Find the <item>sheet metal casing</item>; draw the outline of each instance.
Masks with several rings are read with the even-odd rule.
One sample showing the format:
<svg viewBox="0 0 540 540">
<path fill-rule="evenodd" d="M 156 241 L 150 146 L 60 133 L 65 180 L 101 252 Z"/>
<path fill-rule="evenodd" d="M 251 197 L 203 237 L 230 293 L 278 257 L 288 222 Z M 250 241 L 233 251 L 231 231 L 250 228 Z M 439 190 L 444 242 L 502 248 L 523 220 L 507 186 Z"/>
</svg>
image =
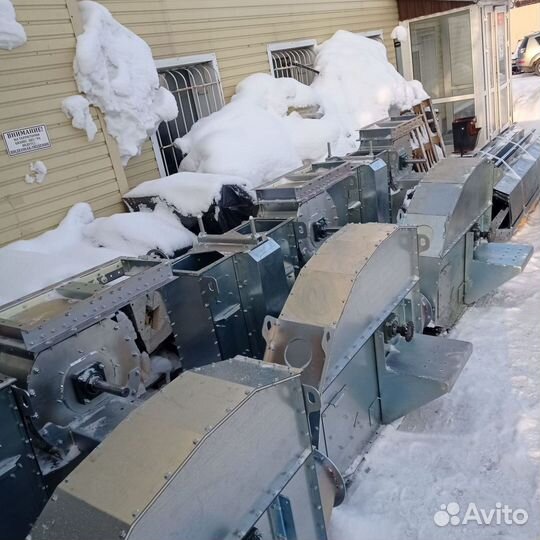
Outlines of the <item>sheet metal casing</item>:
<svg viewBox="0 0 540 540">
<path fill-rule="evenodd" d="M 223 539 L 230 540 L 241 538 L 255 525 L 269 540 L 282 538 L 270 524 L 275 518 L 275 501 L 288 501 L 296 535 L 286 537 L 326 540 L 326 526 L 298 372 L 277 366 L 262 367 L 259 361 L 237 358 L 192 372 L 186 372 L 143 405 L 80 465 L 56 491 L 32 532 L 33 539 L 41 540 L 148 539 L 157 533 L 164 538 L 174 537 L 195 540 Z"/>
<path fill-rule="evenodd" d="M 401 324 L 412 321 L 416 328 L 421 328 L 421 318 L 417 238 L 415 228 L 397 228 L 391 225 L 368 224 L 364 225 L 348 225 L 329 239 L 303 269 L 278 320 L 268 318 L 265 331 L 268 346 L 265 357 L 266 361 L 303 369 L 302 380 L 320 399 L 319 445 L 343 472 L 349 469 L 382 422 L 390 422 L 409 411 L 449 391 L 470 355 L 470 345 L 446 339 L 434 359 L 432 338 L 416 335 L 411 344 L 399 339 L 393 346 L 408 358 L 400 363 L 386 354 L 383 333 L 385 324 L 390 316 L 396 316 Z M 395 368 L 388 367 L 389 360 L 396 364 Z"/>
<path fill-rule="evenodd" d="M 375 220 L 378 214 L 378 204 L 376 183 L 381 174 L 380 169 L 385 168 L 384 163 L 353 163 L 342 159 L 313 164 L 297 170 L 261 186 L 256 190 L 259 207 L 259 218 L 293 218 L 296 223 L 296 234 L 300 252 L 300 264 L 304 265 L 326 239 L 326 234 L 318 234 L 317 229 L 321 225 L 331 233 L 347 224 Z M 370 171 L 359 171 L 363 167 L 371 167 Z"/>
<path fill-rule="evenodd" d="M 388 213 L 384 219 L 378 219 L 379 222 L 397 223 L 399 211 L 403 205 L 407 192 L 415 187 L 422 178 L 424 173 L 413 172 L 413 167 L 411 163 L 414 159 L 411 137 L 411 133 L 415 130 L 422 129 L 422 122 L 420 118 L 415 116 L 402 116 L 384 119 L 360 130 L 360 145 L 358 151 L 349 155 L 347 159 L 364 159 L 368 156 L 375 156 L 386 163 L 388 174 L 386 196 L 389 200 Z M 381 202 L 384 195 L 381 191 L 379 195 Z"/>
<path fill-rule="evenodd" d="M 48 497 L 41 473 L 37 464 L 34 452 L 18 409 L 13 391 L 15 380 L 0 374 L 0 532 L 0 538 L 16 540 L 23 540 L 30 531 L 32 525 L 46 502 Z"/>
<path fill-rule="evenodd" d="M 498 286 L 508 279 L 508 273 L 515 275 L 521 271 L 527 263 L 532 253 L 530 246 L 506 245 L 513 254 L 505 260 L 490 259 L 485 261 L 490 265 L 490 276 L 476 272 L 475 280 L 471 280 L 471 267 L 482 263 L 482 257 L 476 255 L 476 250 L 480 244 L 472 231 L 475 226 L 479 233 L 487 235 L 490 228 L 493 187 L 497 174 L 493 164 L 482 158 L 454 158 L 444 159 L 428 172 L 418 186 L 408 210 L 400 223 L 404 225 L 417 227 L 420 240 L 420 265 L 421 289 L 433 308 L 433 320 L 436 325 L 445 328 L 451 327 L 465 311 L 467 304 L 478 298 L 474 288 L 485 290 L 482 279 L 490 279 L 490 286 Z"/>
<path fill-rule="evenodd" d="M 177 279 L 162 291 L 173 325 L 175 343 L 185 369 L 202 366 L 216 361 L 231 358 L 239 354 L 262 358 L 265 346 L 262 334 L 262 325 L 266 315 L 279 313 L 290 291 L 282 249 L 278 243 L 271 238 L 261 238 L 250 244 L 249 239 L 234 230 L 221 236 L 207 239 L 188 254 L 173 262 L 173 272 Z M 286 235 L 277 227 L 276 235 Z"/>
<path fill-rule="evenodd" d="M 6 305 L 0 307 L 0 350 L 16 349 L 34 354 L 46 349 L 79 332 L 125 307 L 134 299 L 156 290 L 174 279 L 169 265 L 158 260 L 121 258 L 84 272 Z"/>
<path fill-rule="evenodd" d="M 494 204 L 497 209 L 508 208 L 509 212 L 506 227 L 508 231 L 506 238 L 511 236 L 522 218 L 528 214 L 538 199 L 540 188 L 540 141 L 536 140 L 529 141 L 525 138 L 522 148 L 517 149 L 515 156 L 509 162 L 510 169 L 501 166 L 503 177 L 496 183 L 494 193 Z"/>
<path fill-rule="evenodd" d="M 158 289 L 174 280 L 170 265 L 161 261 L 142 259 L 118 259 L 7 305 L 0 310 L 0 369 L 17 379 L 17 395 L 26 424 L 31 427 L 33 443 L 42 450 L 37 455 L 39 465 L 49 486 L 58 481 L 59 470 L 73 465 L 77 458 L 92 450 L 131 410 L 134 399 L 156 380 L 150 362 L 151 349 L 145 350 L 145 344 L 155 346 L 156 338 L 164 339 L 173 332 L 161 304 L 155 300 Z M 115 386 L 130 388 L 126 398 L 103 393 L 84 399 L 77 393 L 76 379 L 84 370 L 100 365 L 106 382 Z M 159 311 L 151 315 L 146 309 L 149 304 Z"/>
</svg>

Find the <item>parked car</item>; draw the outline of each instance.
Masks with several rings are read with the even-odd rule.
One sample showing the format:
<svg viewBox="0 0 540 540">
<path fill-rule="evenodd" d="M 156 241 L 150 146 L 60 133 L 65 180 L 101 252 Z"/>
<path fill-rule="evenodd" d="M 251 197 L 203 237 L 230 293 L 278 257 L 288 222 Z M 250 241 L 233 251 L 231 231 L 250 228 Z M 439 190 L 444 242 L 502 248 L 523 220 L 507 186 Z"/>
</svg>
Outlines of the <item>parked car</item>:
<svg viewBox="0 0 540 540">
<path fill-rule="evenodd" d="M 525 37 L 518 46 L 512 62 L 513 72 L 520 73 L 534 73 L 540 76 L 540 32 L 536 32 Z"/>
</svg>

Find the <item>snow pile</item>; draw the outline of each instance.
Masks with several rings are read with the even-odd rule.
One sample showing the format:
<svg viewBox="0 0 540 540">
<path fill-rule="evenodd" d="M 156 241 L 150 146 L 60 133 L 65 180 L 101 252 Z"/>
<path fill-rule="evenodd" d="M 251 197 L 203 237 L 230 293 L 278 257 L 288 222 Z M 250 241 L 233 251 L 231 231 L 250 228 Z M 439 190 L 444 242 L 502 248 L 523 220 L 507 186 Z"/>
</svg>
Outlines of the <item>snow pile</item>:
<svg viewBox="0 0 540 540">
<path fill-rule="evenodd" d="M 175 119 L 179 111 L 174 96 L 159 84 L 159 79 L 149 46 L 139 37 L 116 21 L 107 9 L 96 2 L 86 0 L 79 2 L 85 32 L 78 37 L 74 67 L 75 77 L 80 92 L 84 93 L 91 104 L 97 106 L 104 113 L 108 131 L 118 143 L 124 166 L 131 157 L 138 155 L 145 140 L 154 133 L 161 122 Z"/>
<path fill-rule="evenodd" d="M 67 98 L 62 101 L 62 110 L 65 115 L 72 120 L 73 127 L 77 129 L 85 130 L 89 142 L 93 141 L 97 132 L 97 127 L 91 115 L 88 100 L 82 96 L 78 95 L 74 95 Z"/>
<path fill-rule="evenodd" d="M 0 49 L 5 49 L 10 50 L 26 43 L 27 37 L 24 29 L 21 24 L 17 22 L 15 10 L 12 4 L 11 0 L 0 0 Z"/>
<path fill-rule="evenodd" d="M 404 26 L 398 25 L 393 30 L 391 34 L 391 38 L 394 40 L 404 43 L 404 42 L 408 41 L 408 32 L 406 28 Z"/>
<path fill-rule="evenodd" d="M 181 214 L 185 216 L 196 216 L 208 210 L 212 204 L 219 203 L 221 196 L 221 190 L 224 185 L 237 185 L 241 187 L 247 192 L 251 192 L 251 186 L 245 179 L 238 177 L 199 173 L 182 172 L 163 178 L 144 182 L 125 194 L 125 198 L 152 197 L 158 198 L 176 209 Z"/>
<path fill-rule="evenodd" d="M 191 245 L 195 237 L 181 225 L 180 221 L 167 209 L 159 207 L 153 212 L 142 212 L 130 214 L 119 214 L 106 218 L 95 219 L 90 206 L 85 203 L 79 203 L 72 207 L 64 219 L 57 228 L 32 239 L 14 242 L 0 249 L 0 268 L 2 268 L 2 278 L 0 282 L 0 305 L 8 302 L 121 256 L 144 256 L 150 249 L 159 249 L 170 255 L 175 251 Z"/>
<path fill-rule="evenodd" d="M 253 94 L 247 89 L 219 111 L 197 122 L 186 136 L 174 142 L 186 155 L 181 164 L 181 171 L 220 174 L 242 177 L 256 186 L 261 183 L 302 165 L 302 158 L 295 150 L 292 139 L 281 117 L 276 111 L 288 108 L 288 101 L 294 102 L 294 98 L 289 98 L 285 93 L 262 92 L 256 85 L 250 86 L 248 77 L 248 87 L 255 90 Z M 252 75 L 260 81 L 265 80 L 269 88 L 278 86 L 270 75 Z M 293 85 L 297 81 L 290 80 Z"/>
<path fill-rule="evenodd" d="M 227 174 L 244 177 L 256 185 L 300 166 L 305 159 L 312 161 L 326 157 L 329 142 L 335 156 L 357 150 L 357 129 L 388 116 L 390 106 L 406 110 L 428 96 L 419 83 L 406 81 L 387 60 L 385 46 L 374 40 L 344 31 L 338 31 L 333 37 L 319 47 L 315 67 L 320 73 L 310 87 L 289 78 L 276 79 L 266 74 L 252 75 L 240 83 L 230 103 L 214 114 L 197 122 L 186 136 L 176 141 L 176 145 L 187 155 L 180 166 L 185 171 Z M 318 112 L 318 117 L 306 118 L 302 116 L 302 108 Z"/>
<path fill-rule="evenodd" d="M 96 247 L 103 247 L 134 256 L 145 254 L 154 249 L 159 249 L 170 257 L 178 250 L 192 246 L 196 238 L 194 234 L 184 228 L 179 219 L 164 205 L 157 205 L 154 211 L 143 211 L 132 213 L 121 213 L 95 220 L 84 228 L 83 237 Z"/>
<path fill-rule="evenodd" d="M 325 109 L 325 113 L 337 117 L 344 130 L 344 134 L 350 151 L 356 149 L 357 130 L 386 117 L 391 107 L 407 110 L 428 96 L 418 81 L 407 82 L 388 61 L 384 45 L 375 40 L 343 31 L 339 31 L 330 39 L 319 47 L 315 68 L 321 72 L 312 85 L 321 97 Z"/>
<path fill-rule="evenodd" d="M 41 161 L 38 161 L 30 163 L 30 174 L 25 175 L 25 182 L 28 184 L 35 184 L 33 183 L 42 184 L 46 179 L 48 170 L 45 164 Z"/>
</svg>

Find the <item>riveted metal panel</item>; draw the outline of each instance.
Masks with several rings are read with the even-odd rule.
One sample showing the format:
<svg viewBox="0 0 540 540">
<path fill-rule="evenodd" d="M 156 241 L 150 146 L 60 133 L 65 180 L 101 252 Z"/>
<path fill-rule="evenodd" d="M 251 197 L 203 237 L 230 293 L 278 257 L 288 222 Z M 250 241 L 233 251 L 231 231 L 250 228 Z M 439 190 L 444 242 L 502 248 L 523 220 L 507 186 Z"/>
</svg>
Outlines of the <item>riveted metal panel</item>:
<svg viewBox="0 0 540 540">
<path fill-rule="evenodd" d="M 49 502 L 33 532 L 38 539 L 82 540 L 95 538 L 95 528 L 80 527 L 80 521 L 96 520 L 104 538 L 128 537 L 134 540 L 151 538 L 158 531 L 164 538 L 179 534 L 191 540 L 226 539 L 236 537 L 238 531 L 247 532 L 271 506 L 277 494 L 285 492 L 302 517 L 311 520 L 310 524 L 295 519 L 298 527 L 310 538 L 325 540 L 324 514 L 318 492 L 312 488 L 317 484 L 316 472 L 312 468 L 312 451 L 298 372 L 277 366 L 263 366 L 252 360 L 238 358 L 193 372 L 185 373 L 140 407 L 68 477 L 68 481 L 57 490 L 57 499 Z M 240 385 L 236 380 L 239 373 L 245 374 Z M 292 482 L 298 473 L 304 480 Z"/>
</svg>

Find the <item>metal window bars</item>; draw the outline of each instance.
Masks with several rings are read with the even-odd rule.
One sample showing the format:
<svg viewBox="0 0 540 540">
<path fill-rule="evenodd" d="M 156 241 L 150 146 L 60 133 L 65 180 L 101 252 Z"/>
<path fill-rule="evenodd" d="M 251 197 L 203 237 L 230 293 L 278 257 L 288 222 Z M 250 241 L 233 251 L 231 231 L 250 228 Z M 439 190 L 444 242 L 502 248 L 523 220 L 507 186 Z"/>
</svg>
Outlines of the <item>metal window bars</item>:
<svg viewBox="0 0 540 540">
<path fill-rule="evenodd" d="M 221 109 L 224 105 L 224 98 L 220 78 L 211 61 L 197 64 L 164 69 L 159 71 L 161 85 L 168 89 L 175 97 L 179 111 L 177 118 L 169 122 L 163 122 L 158 128 L 156 136 L 166 175 L 178 173 L 180 163 L 184 157 L 180 149 L 174 146 L 175 139 L 183 137 L 199 119 L 207 116 Z"/>
<path fill-rule="evenodd" d="M 279 78 L 288 77 L 293 78 L 304 84 L 309 85 L 313 82 L 315 76 L 318 72 L 314 68 L 316 54 L 312 46 L 272 51 L 272 64 L 274 77 Z"/>
</svg>

